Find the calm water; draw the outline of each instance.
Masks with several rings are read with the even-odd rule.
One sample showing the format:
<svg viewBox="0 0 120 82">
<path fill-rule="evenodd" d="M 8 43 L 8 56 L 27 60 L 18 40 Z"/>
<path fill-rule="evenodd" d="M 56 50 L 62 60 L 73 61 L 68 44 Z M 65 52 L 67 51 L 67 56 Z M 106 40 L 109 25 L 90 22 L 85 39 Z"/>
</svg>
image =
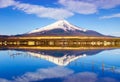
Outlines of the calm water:
<svg viewBox="0 0 120 82">
<path fill-rule="evenodd" d="M 0 82 L 120 82 L 120 49 L 113 49 L 109 50 L 90 50 L 84 51 L 86 50 L 74 51 L 45 51 L 27 50 L 28 51 L 22 50 L 1 50 L 0 53 Z"/>
</svg>

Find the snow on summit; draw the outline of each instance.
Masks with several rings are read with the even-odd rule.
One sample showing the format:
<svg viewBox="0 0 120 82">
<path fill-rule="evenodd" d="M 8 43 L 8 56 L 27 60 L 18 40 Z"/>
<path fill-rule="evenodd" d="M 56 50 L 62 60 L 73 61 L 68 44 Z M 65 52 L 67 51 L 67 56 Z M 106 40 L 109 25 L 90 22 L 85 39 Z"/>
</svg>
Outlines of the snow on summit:
<svg viewBox="0 0 120 82">
<path fill-rule="evenodd" d="M 36 29 L 30 32 L 29 33 L 29 34 L 34 33 L 40 32 L 47 31 L 55 29 L 61 29 L 65 31 L 72 31 L 79 30 L 84 32 L 88 31 L 87 30 L 76 26 L 69 23 L 68 21 L 64 20 L 60 20 L 56 22 L 47 26 L 39 28 L 40 29 Z"/>
</svg>

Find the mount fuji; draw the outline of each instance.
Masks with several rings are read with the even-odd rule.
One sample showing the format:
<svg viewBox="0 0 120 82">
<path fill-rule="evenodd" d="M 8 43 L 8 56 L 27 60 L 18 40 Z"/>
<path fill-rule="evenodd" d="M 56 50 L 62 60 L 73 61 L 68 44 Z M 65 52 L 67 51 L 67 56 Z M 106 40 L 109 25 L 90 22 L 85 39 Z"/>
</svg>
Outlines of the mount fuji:
<svg viewBox="0 0 120 82">
<path fill-rule="evenodd" d="M 24 36 L 42 36 L 46 35 L 44 36 L 50 35 L 48 36 L 53 35 L 54 36 L 55 35 L 59 36 L 63 35 L 68 36 L 75 36 L 73 35 L 78 36 L 106 36 L 102 34 L 95 31 L 85 29 L 74 25 L 65 20 L 60 20 L 56 22 L 47 26 L 39 28 L 40 29 L 36 29 L 27 33 L 21 35 Z"/>
</svg>

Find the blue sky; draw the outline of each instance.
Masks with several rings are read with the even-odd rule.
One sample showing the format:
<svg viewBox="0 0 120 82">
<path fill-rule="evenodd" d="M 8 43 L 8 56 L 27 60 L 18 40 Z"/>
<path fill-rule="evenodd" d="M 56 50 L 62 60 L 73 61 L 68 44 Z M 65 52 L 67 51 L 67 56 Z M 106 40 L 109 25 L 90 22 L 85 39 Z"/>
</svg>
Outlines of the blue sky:
<svg viewBox="0 0 120 82">
<path fill-rule="evenodd" d="M 37 28 L 39 28 L 45 26 L 54 22 L 58 20 L 65 19 L 71 23 L 80 27 L 85 28 L 90 30 L 94 30 L 104 34 L 109 35 L 120 36 L 120 0 L 0 0 L 0 35 L 12 35 L 24 33 L 28 32 Z"/>
</svg>

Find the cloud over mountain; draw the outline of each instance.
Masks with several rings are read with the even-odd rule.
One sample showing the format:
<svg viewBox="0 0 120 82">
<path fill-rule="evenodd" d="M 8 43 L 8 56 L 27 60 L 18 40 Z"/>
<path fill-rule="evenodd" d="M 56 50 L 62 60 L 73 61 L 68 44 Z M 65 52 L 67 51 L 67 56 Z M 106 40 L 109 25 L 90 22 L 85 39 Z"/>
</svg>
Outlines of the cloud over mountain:
<svg viewBox="0 0 120 82">
<path fill-rule="evenodd" d="M 66 9 L 71 11 L 75 13 L 84 14 L 92 14 L 97 12 L 97 7 L 93 4 L 87 2 L 79 1 L 75 0 L 77 1 L 73 0 L 68 0 L 70 1 L 66 0 L 59 0 L 59 3 L 64 6 L 65 6 Z M 67 4 L 67 5 L 66 6 L 66 4 Z"/>
<path fill-rule="evenodd" d="M 28 14 L 34 14 L 38 16 L 39 17 L 48 18 L 57 19 L 61 19 L 69 17 L 73 15 L 73 13 L 69 11 L 62 8 L 54 8 L 46 7 L 35 5 L 28 4 L 22 3 L 17 3 L 16 5 L 15 3 L 15 8 L 19 10 L 23 11 Z"/>
<path fill-rule="evenodd" d="M 27 14 L 33 14 L 39 17 L 46 18 L 57 19 L 55 20 L 64 19 L 70 17 L 76 14 L 76 13 L 79 14 L 86 14 L 84 15 L 90 14 L 94 14 L 98 12 L 100 8 L 101 9 L 108 9 L 113 8 L 120 5 L 120 0 L 95 0 L 97 1 L 93 0 L 58 0 L 57 4 L 62 6 L 58 7 L 47 7 L 40 5 L 35 5 L 27 3 L 23 3 L 18 1 L 12 0 L 0 0 L 0 8 L 4 8 L 6 7 L 13 6 L 13 8 L 20 10 L 26 13 Z"/>
</svg>

